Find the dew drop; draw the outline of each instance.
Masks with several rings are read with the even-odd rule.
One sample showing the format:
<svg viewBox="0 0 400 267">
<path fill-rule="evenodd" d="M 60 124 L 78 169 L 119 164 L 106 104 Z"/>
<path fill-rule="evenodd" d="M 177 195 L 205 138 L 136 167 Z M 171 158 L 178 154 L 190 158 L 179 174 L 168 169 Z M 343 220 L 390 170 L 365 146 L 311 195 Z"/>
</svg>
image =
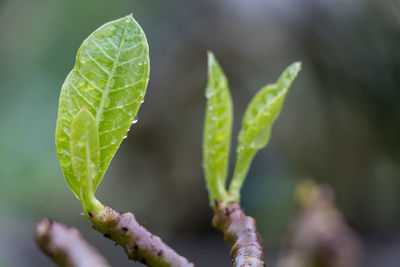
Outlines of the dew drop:
<svg viewBox="0 0 400 267">
<path fill-rule="evenodd" d="M 137 123 L 138 119 L 138 116 L 136 116 L 132 122 L 132 124 L 133 124 Z"/>
<path fill-rule="evenodd" d="M 211 97 L 215 94 L 216 94 L 216 90 L 211 89 L 213 88 L 209 88 L 207 89 L 205 94 L 206 98 L 210 98 Z"/>
<path fill-rule="evenodd" d="M 125 139 L 129 136 L 125 135 L 124 138 Z M 129 131 L 129 130 L 128 129 L 128 131 Z"/>
</svg>

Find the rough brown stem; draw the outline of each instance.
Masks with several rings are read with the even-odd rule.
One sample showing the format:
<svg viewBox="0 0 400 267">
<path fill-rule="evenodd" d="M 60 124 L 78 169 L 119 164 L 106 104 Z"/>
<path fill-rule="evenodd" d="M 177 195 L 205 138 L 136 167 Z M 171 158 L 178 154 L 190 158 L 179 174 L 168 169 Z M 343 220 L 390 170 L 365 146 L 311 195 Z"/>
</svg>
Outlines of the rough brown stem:
<svg viewBox="0 0 400 267">
<path fill-rule="evenodd" d="M 265 266 L 264 261 L 264 257 L 261 238 L 256 228 L 255 221 L 252 217 L 246 216 L 240 206 L 237 202 L 231 201 L 224 206 L 219 203 L 217 203 L 214 216 L 212 222 L 214 227 L 215 227 L 223 232 L 225 240 L 232 246 L 231 255 L 232 262 L 234 267 L 261 267 Z"/>
<path fill-rule="evenodd" d="M 185 258 L 180 255 L 163 242 L 160 238 L 152 234 L 135 220 L 135 216 L 130 212 L 122 214 L 107 206 L 106 206 L 101 215 L 89 213 L 89 218 L 92 223 L 94 228 L 105 236 L 123 247 L 129 259 L 139 261 L 148 266 L 167 267 L 192 267 L 195 266 Z"/>
<path fill-rule="evenodd" d="M 104 258 L 99 254 L 100 253 L 84 240 L 77 229 L 68 227 L 62 224 L 44 218 L 37 226 L 36 231 L 36 240 L 43 252 L 53 259 L 53 261 L 60 266 L 71 267 L 83 267 L 87 266 L 106 267 L 110 266 Z"/>
</svg>

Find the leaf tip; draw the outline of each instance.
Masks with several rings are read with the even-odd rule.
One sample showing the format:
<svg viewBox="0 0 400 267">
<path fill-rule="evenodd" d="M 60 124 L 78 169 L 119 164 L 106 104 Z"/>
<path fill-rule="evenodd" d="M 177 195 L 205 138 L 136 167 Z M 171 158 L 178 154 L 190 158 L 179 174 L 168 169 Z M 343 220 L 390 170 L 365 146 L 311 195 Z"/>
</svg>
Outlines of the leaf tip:
<svg viewBox="0 0 400 267">
<path fill-rule="evenodd" d="M 208 62 L 209 65 L 213 64 L 213 62 L 214 64 L 216 60 L 214 55 L 212 51 L 211 50 L 207 50 Z"/>
<path fill-rule="evenodd" d="M 301 70 L 302 66 L 302 61 L 296 61 L 298 62 L 294 62 L 292 65 L 292 68 L 295 69 L 296 72 L 299 72 Z"/>
<path fill-rule="evenodd" d="M 135 20 L 134 17 L 133 12 L 129 14 L 130 15 L 125 16 L 125 20 L 127 23 L 131 23 L 130 22 Z"/>
<path fill-rule="evenodd" d="M 301 71 L 302 67 L 302 62 L 300 61 L 296 61 L 287 67 L 279 79 L 281 80 L 284 79 L 288 79 L 291 81 L 289 85 L 292 83 L 297 76 L 300 71 Z"/>
</svg>

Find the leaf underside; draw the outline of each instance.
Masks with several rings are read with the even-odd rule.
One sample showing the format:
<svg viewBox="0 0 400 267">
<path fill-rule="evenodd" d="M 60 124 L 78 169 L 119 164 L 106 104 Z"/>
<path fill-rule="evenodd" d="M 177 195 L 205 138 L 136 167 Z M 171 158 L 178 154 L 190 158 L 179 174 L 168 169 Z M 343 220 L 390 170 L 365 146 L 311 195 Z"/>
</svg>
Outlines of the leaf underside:
<svg viewBox="0 0 400 267">
<path fill-rule="evenodd" d="M 301 68 L 301 64 L 297 62 L 289 66 L 282 74 L 276 83 L 268 85 L 261 89 L 253 98 L 249 104 L 244 115 L 241 129 L 239 133 L 235 168 L 232 181 L 230 185 L 229 192 L 236 198 L 238 198 L 241 187 L 247 173 L 252 160 L 255 156 L 256 152 L 267 145 L 271 132 L 272 127 L 281 110 L 283 102 L 290 86 L 296 77 Z"/>
<path fill-rule="evenodd" d="M 214 200 L 223 198 L 226 193 L 225 184 L 227 176 L 228 165 L 231 137 L 232 121 L 233 117 L 232 108 L 232 102 L 227 80 L 222 70 L 213 54 L 209 52 L 208 59 L 208 83 L 206 91 L 207 102 L 205 120 L 203 139 L 203 155 L 204 169 L 211 205 L 214 205 Z"/>
<path fill-rule="evenodd" d="M 71 123 L 84 106 L 92 114 L 96 122 L 99 140 L 99 148 L 100 154 L 97 174 L 93 181 L 93 192 L 95 191 L 110 162 L 134 120 L 145 94 L 149 77 L 150 66 L 149 61 L 149 51 L 145 34 L 131 15 L 123 18 L 107 23 L 91 34 L 83 43 L 79 49 L 76 60 L 75 65 L 63 84 L 60 95 L 56 132 L 56 145 L 60 163 L 65 177 L 69 186 L 74 193 L 79 197 L 79 187 L 78 178 L 74 173 L 72 165 L 71 136 Z"/>
</svg>

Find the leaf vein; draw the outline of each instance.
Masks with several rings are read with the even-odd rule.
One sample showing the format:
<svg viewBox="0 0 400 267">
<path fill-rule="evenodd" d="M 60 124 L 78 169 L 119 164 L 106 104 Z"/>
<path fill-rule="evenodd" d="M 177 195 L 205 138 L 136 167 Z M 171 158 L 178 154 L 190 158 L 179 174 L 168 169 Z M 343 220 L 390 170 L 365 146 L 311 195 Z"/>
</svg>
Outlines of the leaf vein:
<svg viewBox="0 0 400 267">
<path fill-rule="evenodd" d="M 108 91 L 110 92 L 108 93 L 120 91 L 133 86 L 141 82 L 142 82 L 143 78 L 133 83 L 114 89 Z"/>
<path fill-rule="evenodd" d="M 140 59 L 140 55 L 136 57 L 131 59 L 124 62 L 119 63 L 117 67 L 119 67 L 134 61 L 138 59 Z"/>
<path fill-rule="evenodd" d="M 120 51 L 124 52 L 128 51 L 132 49 L 133 49 L 142 44 L 141 42 L 138 43 L 132 46 L 128 47 L 125 48 Z"/>
<path fill-rule="evenodd" d="M 108 75 L 110 75 L 110 72 L 107 70 L 102 66 L 101 65 L 96 59 L 92 57 L 90 53 L 87 50 L 86 53 L 90 60 L 96 64 L 100 69 Z"/>
<path fill-rule="evenodd" d="M 88 101 L 82 94 L 78 89 L 78 88 L 74 86 L 71 84 L 70 86 L 74 89 L 79 97 L 93 109 L 95 109 L 93 104 Z"/>
<path fill-rule="evenodd" d="M 102 89 L 97 86 L 97 85 L 92 82 L 77 68 L 76 69 L 77 73 L 83 78 L 97 90 L 101 93 L 103 93 Z"/>
<path fill-rule="evenodd" d="M 138 100 L 135 100 L 129 103 L 124 104 L 120 106 L 116 106 L 111 108 L 105 109 L 104 108 L 104 112 L 108 112 L 109 111 L 122 109 L 122 111 L 126 113 L 123 109 L 124 108 L 130 105 L 134 104 L 138 102 Z"/>
<path fill-rule="evenodd" d="M 109 59 L 112 61 L 116 60 L 114 59 L 109 55 L 108 54 L 102 47 L 98 45 L 98 44 L 94 39 L 93 41 L 94 45 Z"/>
<path fill-rule="evenodd" d="M 108 37 L 106 38 L 112 46 L 116 49 L 118 49 L 118 46 L 113 42 L 111 38 Z"/>
<path fill-rule="evenodd" d="M 105 130 L 101 132 L 99 132 L 99 135 L 102 135 L 115 131 L 126 127 L 126 125 L 122 125 L 120 126 L 109 130 Z"/>
</svg>

